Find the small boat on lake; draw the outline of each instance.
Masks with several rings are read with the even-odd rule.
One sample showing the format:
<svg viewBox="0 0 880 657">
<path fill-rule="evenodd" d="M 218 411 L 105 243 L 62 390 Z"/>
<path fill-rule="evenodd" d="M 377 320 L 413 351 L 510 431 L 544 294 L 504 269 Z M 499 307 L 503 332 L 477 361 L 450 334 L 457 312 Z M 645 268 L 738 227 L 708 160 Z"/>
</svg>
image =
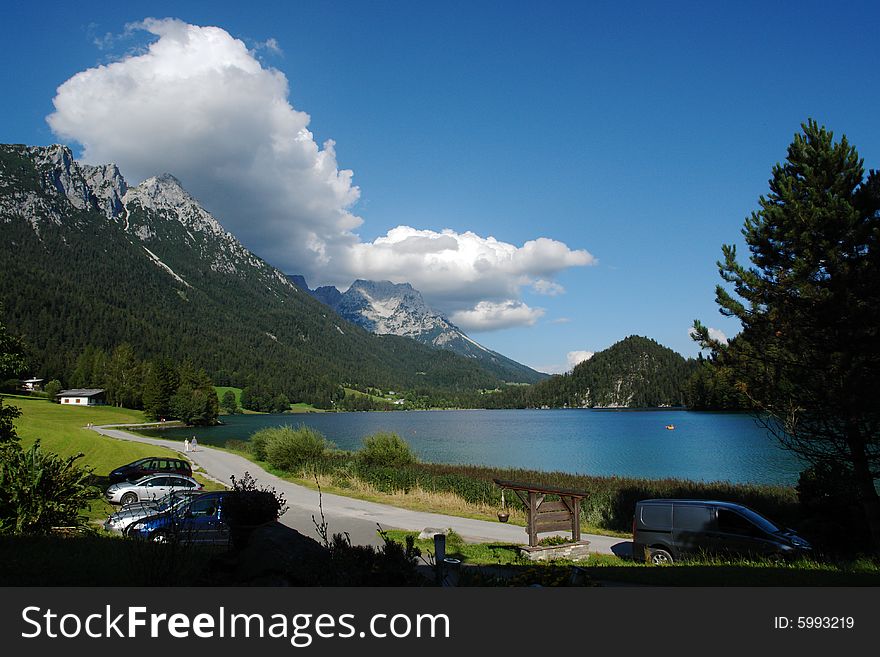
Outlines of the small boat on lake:
<svg viewBox="0 0 880 657">
<path fill-rule="evenodd" d="M 673 430 L 675 429 L 675 425 L 671 424 L 669 424 L 664 427 L 668 430 Z"/>
</svg>

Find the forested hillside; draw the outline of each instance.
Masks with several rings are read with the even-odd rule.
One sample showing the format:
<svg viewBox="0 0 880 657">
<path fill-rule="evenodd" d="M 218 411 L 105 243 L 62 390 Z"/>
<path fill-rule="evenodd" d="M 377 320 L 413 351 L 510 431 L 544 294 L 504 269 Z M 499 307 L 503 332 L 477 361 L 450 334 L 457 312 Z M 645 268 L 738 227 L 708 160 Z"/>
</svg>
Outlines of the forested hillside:
<svg viewBox="0 0 880 657">
<path fill-rule="evenodd" d="M 636 408 L 686 405 L 688 382 L 697 367 L 696 361 L 686 359 L 676 352 L 648 338 L 632 335 L 574 367 L 571 372 L 553 377 L 530 387 L 510 388 L 486 398 L 487 404 L 508 407 L 623 407 Z"/>
<path fill-rule="evenodd" d="M 346 322 L 246 249 L 169 176 L 150 179 L 130 189 L 114 167 L 79 167 L 65 147 L 33 147 L 0 145 L 0 299 L 10 331 L 22 336 L 30 348 L 35 375 L 69 384 L 78 358 L 89 345 L 109 352 L 127 342 L 141 359 L 166 358 L 204 368 L 218 385 L 263 384 L 293 400 L 327 405 L 342 385 L 418 390 L 429 393 L 462 392 L 495 387 L 501 382 L 470 360 L 396 336 L 377 336 Z"/>
</svg>

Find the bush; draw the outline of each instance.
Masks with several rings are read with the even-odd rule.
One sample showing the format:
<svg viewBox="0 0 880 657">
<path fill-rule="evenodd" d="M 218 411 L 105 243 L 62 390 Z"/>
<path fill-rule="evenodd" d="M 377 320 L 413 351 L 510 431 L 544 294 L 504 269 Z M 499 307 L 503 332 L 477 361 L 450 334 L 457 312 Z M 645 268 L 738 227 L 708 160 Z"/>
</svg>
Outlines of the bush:
<svg viewBox="0 0 880 657">
<path fill-rule="evenodd" d="M 235 393 L 231 390 L 226 390 L 220 403 L 221 408 L 226 412 L 230 414 L 235 414 L 239 412 L 238 402 Z"/>
<path fill-rule="evenodd" d="M 52 379 L 45 387 L 45 393 L 51 403 L 60 403 L 58 396 L 62 390 L 62 386 L 60 381 L 56 379 Z"/>
<path fill-rule="evenodd" d="M 414 544 L 412 535 L 407 536 L 405 545 L 393 541 L 380 531 L 383 541 L 382 547 L 352 545 L 347 536 L 335 534 L 329 542 L 330 558 L 329 568 L 318 576 L 320 584 L 326 586 L 422 586 L 427 582 L 418 572 L 417 567 L 421 552 Z"/>
<path fill-rule="evenodd" d="M 230 527 L 234 546 L 240 549 L 246 544 L 252 530 L 255 526 L 276 520 L 287 511 L 288 507 L 283 493 L 278 493 L 275 488 L 267 487 L 256 488 L 256 480 L 246 471 L 243 478 L 238 479 L 231 475 L 232 489 L 223 502 L 227 521 Z"/>
<path fill-rule="evenodd" d="M 320 432 L 305 426 L 301 426 L 295 429 L 288 426 L 275 429 L 270 435 L 266 445 L 266 459 L 271 466 L 278 469 L 288 471 L 294 471 L 301 468 L 305 465 L 315 463 L 321 460 L 327 450 L 334 446 Z"/>
<path fill-rule="evenodd" d="M 25 452 L 16 442 L 0 447 L 0 533 L 23 534 L 45 534 L 54 527 L 86 527 L 86 518 L 78 514 L 98 492 L 90 484 L 92 474 L 90 470 L 79 467 L 76 462 L 83 454 L 65 458 L 50 452 L 43 452 L 39 440 Z"/>
<path fill-rule="evenodd" d="M 251 451 L 251 447 L 248 442 L 236 439 L 232 439 L 225 441 L 224 446 L 225 449 L 234 451 L 243 452 L 247 452 Z"/>
<path fill-rule="evenodd" d="M 278 430 L 277 428 L 266 428 L 256 432 L 250 437 L 249 444 L 249 448 L 254 457 L 258 460 L 265 461 L 267 457 L 267 450 L 268 444 L 272 436 L 276 434 Z"/>
<path fill-rule="evenodd" d="M 410 447 L 398 434 L 389 432 L 380 432 L 364 438 L 364 446 L 358 454 L 358 460 L 365 465 L 384 467 L 400 467 L 412 464 L 417 460 Z"/>
</svg>

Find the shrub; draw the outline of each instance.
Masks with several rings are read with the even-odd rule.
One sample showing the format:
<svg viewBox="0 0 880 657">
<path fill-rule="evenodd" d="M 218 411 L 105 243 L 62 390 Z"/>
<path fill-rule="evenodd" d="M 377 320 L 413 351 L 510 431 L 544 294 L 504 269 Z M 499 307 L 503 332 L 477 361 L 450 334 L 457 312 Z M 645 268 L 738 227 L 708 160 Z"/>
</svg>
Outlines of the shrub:
<svg viewBox="0 0 880 657">
<path fill-rule="evenodd" d="M 60 381 L 56 379 L 52 379 L 45 387 L 45 393 L 50 402 L 55 403 L 59 403 L 58 396 L 62 390 L 62 386 Z"/>
<path fill-rule="evenodd" d="M 236 439 L 231 439 L 224 442 L 225 449 L 242 452 L 248 452 L 252 450 L 249 442 Z"/>
<path fill-rule="evenodd" d="M 239 412 L 238 402 L 234 391 L 228 389 L 224 394 L 220 403 L 221 408 L 226 412 L 230 414 L 235 414 Z"/>
<path fill-rule="evenodd" d="M 269 438 L 266 447 L 266 459 L 271 466 L 286 471 L 294 471 L 306 465 L 316 463 L 321 460 L 325 453 L 332 445 L 321 433 L 309 427 L 301 426 L 295 429 L 288 426 L 276 428 Z"/>
<path fill-rule="evenodd" d="M 231 529 L 233 544 L 238 548 L 244 547 L 253 527 L 259 525 L 276 520 L 287 511 L 288 507 L 283 493 L 279 493 L 273 488 L 264 486 L 257 489 L 256 480 L 246 471 L 244 475 L 240 480 L 231 475 L 232 490 L 226 497 L 224 504 L 225 515 Z"/>
<path fill-rule="evenodd" d="M 358 458 L 361 463 L 372 466 L 389 467 L 400 467 L 412 464 L 417 460 L 410 447 L 398 434 L 390 432 L 379 432 L 363 439 L 364 446 L 358 454 Z"/>
<path fill-rule="evenodd" d="M 0 450 L 0 533 L 25 534 L 44 534 L 54 527 L 84 527 L 87 520 L 78 513 L 97 492 L 90 484 L 92 472 L 75 464 L 82 454 L 65 458 L 50 452 L 44 452 L 38 441 L 26 451 L 15 443 L 4 445 Z"/>
<path fill-rule="evenodd" d="M 270 438 L 279 430 L 276 428 L 267 428 L 255 432 L 250 438 L 249 444 L 250 451 L 257 460 L 265 461 L 267 457 L 267 449 Z"/>
<path fill-rule="evenodd" d="M 329 542 L 330 560 L 329 568 L 318 576 L 321 585 L 328 586 L 421 586 L 427 582 L 419 573 L 417 567 L 421 552 L 414 544 L 413 536 L 407 536 L 403 545 L 390 539 L 379 530 L 384 542 L 381 547 L 353 545 L 347 536 L 335 533 Z"/>
</svg>

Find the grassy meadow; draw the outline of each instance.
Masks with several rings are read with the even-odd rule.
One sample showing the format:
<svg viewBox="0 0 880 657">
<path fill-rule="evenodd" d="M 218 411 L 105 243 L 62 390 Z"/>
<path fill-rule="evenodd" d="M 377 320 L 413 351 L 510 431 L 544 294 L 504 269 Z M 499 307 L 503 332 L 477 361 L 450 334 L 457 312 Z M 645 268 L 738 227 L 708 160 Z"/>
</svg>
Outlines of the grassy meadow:
<svg viewBox="0 0 880 657">
<path fill-rule="evenodd" d="M 88 429 L 87 425 L 142 423 L 145 419 L 142 411 L 106 406 L 79 407 L 54 404 L 44 398 L 4 395 L 4 404 L 19 407 L 23 413 L 13 423 L 25 449 L 40 439 L 42 448 L 66 457 L 80 453 L 84 456 L 77 462 L 80 466 L 93 468 L 96 486 L 102 490 L 107 486 L 107 476 L 115 468 L 141 458 L 152 456 L 180 457 L 180 453 L 161 447 L 107 437 Z M 83 511 L 91 521 L 103 521 L 115 508 L 99 495 L 91 501 L 90 508 Z M 195 472 L 195 477 L 208 491 L 224 488 L 212 480 Z"/>
<path fill-rule="evenodd" d="M 237 403 L 243 414 L 261 414 L 261 412 L 241 408 L 241 396 L 242 390 L 241 388 L 226 386 L 214 386 L 218 399 L 221 400 L 227 391 L 232 391 L 235 395 Z M 327 412 L 323 409 L 320 409 L 303 402 L 291 404 L 289 412 L 296 414 L 297 413 Z M 226 414 L 221 406 L 221 414 Z"/>
</svg>

